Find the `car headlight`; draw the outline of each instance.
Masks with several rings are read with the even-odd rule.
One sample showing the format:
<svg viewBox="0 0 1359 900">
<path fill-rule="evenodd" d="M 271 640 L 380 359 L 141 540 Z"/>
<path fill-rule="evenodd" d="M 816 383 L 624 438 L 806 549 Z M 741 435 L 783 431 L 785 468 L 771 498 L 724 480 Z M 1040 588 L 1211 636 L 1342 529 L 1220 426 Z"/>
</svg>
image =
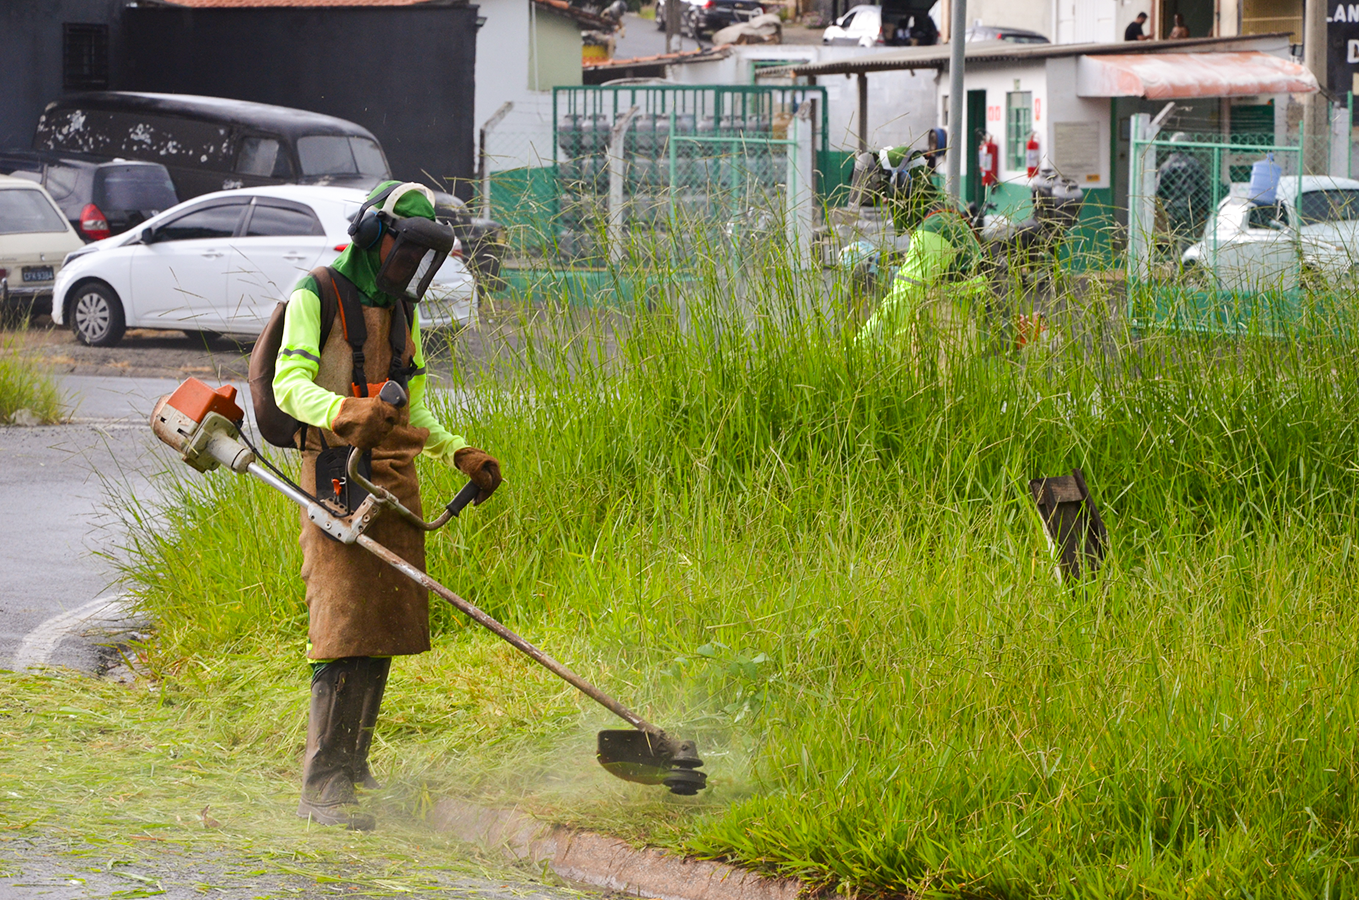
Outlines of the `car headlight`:
<svg viewBox="0 0 1359 900">
<path fill-rule="evenodd" d="M 81 257 L 97 252 L 97 248 L 91 246 L 76 250 L 71 252 L 66 255 L 63 261 L 63 267 L 70 264 L 73 261 Z"/>
</svg>

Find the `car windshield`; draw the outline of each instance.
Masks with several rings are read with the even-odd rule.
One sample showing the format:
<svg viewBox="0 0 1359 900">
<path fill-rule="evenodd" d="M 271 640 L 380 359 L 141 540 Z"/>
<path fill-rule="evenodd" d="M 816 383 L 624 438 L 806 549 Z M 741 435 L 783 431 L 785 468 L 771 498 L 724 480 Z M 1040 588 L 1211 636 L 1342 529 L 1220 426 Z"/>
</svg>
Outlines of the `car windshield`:
<svg viewBox="0 0 1359 900">
<path fill-rule="evenodd" d="M 102 166 L 97 173 L 94 197 L 94 203 L 106 212 L 116 210 L 160 211 L 177 205 L 179 201 L 168 172 L 163 167 L 144 165 Z"/>
<path fill-rule="evenodd" d="M 373 141 L 364 137 L 331 135 L 315 135 L 299 138 L 296 145 L 303 176 L 345 175 L 364 174 L 384 179 L 389 177 L 390 172 L 380 147 Z"/>
<path fill-rule="evenodd" d="M 1343 221 L 1359 221 L 1359 189 L 1330 189 L 1304 192 L 1300 199 L 1300 216 L 1304 225 Z"/>
<path fill-rule="evenodd" d="M 65 219 L 39 191 L 22 189 L 0 190 L 0 234 L 43 233 L 66 232 L 69 226 Z"/>
</svg>

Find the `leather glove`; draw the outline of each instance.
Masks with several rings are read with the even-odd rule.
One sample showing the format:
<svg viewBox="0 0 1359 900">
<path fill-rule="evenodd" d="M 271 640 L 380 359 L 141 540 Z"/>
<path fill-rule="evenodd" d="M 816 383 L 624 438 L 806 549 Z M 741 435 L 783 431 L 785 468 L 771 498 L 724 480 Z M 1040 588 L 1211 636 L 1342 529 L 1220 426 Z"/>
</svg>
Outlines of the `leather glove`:
<svg viewBox="0 0 1359 900">
<path fill-rule="evenodd" d="M 350 397 L 344 399 L 331 425 L 331 431 L 347 443 L 367 452 L 384 441 L 396 425 L 398 412 L 396 407 L 376 397 Z"/>
<path fill-rule="evenodd" d="M 499 462 L 484 451 L 473 447 L 464 447 L 454 453 L 454 465 L 479 487 L 479 492 L 474 501 L 474 505 L 479 505 L 491 496 L 502 481 Z"/>
</svg>

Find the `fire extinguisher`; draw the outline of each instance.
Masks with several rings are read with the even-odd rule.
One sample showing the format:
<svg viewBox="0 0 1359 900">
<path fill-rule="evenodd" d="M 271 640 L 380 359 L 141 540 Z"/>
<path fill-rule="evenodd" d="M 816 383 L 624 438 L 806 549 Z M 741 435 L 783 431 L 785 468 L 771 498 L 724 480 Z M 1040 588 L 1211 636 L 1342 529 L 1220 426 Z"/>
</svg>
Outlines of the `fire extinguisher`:
<svg viewBox="0 0 1359 900">
<path fill-rule="evenodd" d="M 989 134 L 984 136 L 979 149 L 978 168 L 982 176 L 982 185 L 989 188 L 998 182 L 998 148 L 993 138 Z"/>
<path fill-rule="evenodd" d="M 1036 132 L 1032 132 L 1026 144 L 1026 158 L 1027 176 L 1031 179 L 1038 173 L 1040 162 L 1040 146 Z"/>
</svg>

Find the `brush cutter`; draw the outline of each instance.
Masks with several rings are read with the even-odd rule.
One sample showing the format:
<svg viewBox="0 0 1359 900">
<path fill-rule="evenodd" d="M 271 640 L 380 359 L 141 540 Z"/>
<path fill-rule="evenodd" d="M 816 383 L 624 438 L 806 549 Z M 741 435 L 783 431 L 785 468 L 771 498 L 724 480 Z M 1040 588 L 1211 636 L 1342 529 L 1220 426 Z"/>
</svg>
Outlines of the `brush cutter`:
<svg viewBox="0 0 1359 900">
<path fill-rule="evenodd" d="M 612 775 L 635 783 L 663 785 L 677 795 L 694 795 L 707 784 L 694 741 L 680 741 L 645 720 L 553 658 L 364 533 L 379 514 L 396 514 L 423 531 L 435 531 L 457 515 L 479 492 L 470 481 L 434 521 L 425 521 L 405 507 L 390 492 L 366 479 L 359 470 L 360 452 L 354 448 L 348 459 L 347 477 L 368 494 L 352 512 L 310 495 L 259 456 L 240 431 L 245 414 L 236 402 L 236 389 L 228 385 L 215 390 L 191 377 L 157 404 L 150 420 L 155 435 L 179 453 L 185 463 L 205 474 L 221 465 L 239 474 L 248 474 L 285 495 L 305 511 L 309 520 L 332 538 L 346 544 L 357 544 L 393 568 L 434 593 L 632 726 L 632 730 L 608 730 L 597 733 L 597 761 Z M 407 401 L 404 391 L 395 382 L 387 382 L 379 396 L 399 407 Z"/>
</svg>

